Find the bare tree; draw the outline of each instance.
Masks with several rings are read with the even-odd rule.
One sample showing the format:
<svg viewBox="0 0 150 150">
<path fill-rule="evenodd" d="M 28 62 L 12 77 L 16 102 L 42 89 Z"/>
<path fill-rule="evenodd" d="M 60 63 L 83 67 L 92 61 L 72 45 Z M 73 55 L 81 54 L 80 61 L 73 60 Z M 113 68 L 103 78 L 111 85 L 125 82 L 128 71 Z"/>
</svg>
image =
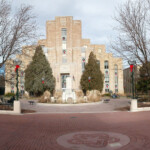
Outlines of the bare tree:
<svg viewBox="0 0 150 150">
<path fill-rule="evenodd" d="M 32 6 L 28 5 L 21 5 L 18 9 L 17 8 L 15 13 L 13 13 L 11 4 L 5 0 L 0 0 L 0 69 L 4 63 L 5 64 L 8 59 L 13 57 L 15 55 L 20 53 L 23 45 L 31 45 L 36 36 L 37 38 L 36 29 L 37 29 L 35 17 L 32 12 Z"/>
<path fill-rule="evenodd" d="M 119 34 L 116 39 L 112 42 L 112 46 L 113 50 L 115 50 L 119 56 L 124 58 L 125 60 L 129 60 L 133 59 L 137 61 L 138 64 L 147 64 L 150 60 L 150 8 L 148 4 L 150 4 L 150 0 L 137 0 L 133 1 L 129 0 L 127 2 L 117 8 L 117 14 L 115 17 L 116 22 L 117 20 L 118 25 L 115 29 L 119 32 Z"/>
</svg>

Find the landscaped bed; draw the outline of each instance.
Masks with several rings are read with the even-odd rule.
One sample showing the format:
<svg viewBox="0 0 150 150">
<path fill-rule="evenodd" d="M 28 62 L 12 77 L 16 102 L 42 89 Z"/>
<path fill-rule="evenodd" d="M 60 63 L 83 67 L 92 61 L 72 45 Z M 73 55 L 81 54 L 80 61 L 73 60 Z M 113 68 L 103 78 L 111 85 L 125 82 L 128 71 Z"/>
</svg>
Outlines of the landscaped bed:
<svg viewBox="0 0 150 150">
<path fill-rule="evenodd" d="M 12 110 L 14 109 L 10 106 L 6 105 L 0 105 L 0 110 Z"/>
<path fill-rule="evenodd" d="M 138 108 L 145 107 L 150 107 L 150 103 L 149 102 L 145 102 L 141 103 L 142 102 L 138 103 Z M 127 106 L 123 107 L 117 108 L 114 110 L 121 111 L 130 111 L 130 106 Z"/>
<path fill-rule="evenodd" d="M 25 114 L 23 113 L 35 113 L 37 111 L 33 110 L 29 110 L 23 109 L 22 108 L 21 113 Z"/>
</svg>

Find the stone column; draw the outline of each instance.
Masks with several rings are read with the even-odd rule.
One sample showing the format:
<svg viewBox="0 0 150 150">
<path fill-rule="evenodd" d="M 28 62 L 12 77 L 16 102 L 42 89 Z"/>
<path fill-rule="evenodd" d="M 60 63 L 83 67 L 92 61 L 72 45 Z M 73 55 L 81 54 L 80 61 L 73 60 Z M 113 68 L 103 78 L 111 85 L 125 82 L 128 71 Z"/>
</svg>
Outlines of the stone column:
<svg viewBox="0 0 150 150">
<path fill-rule="evenodd" d="M 18 114 L 21 114 L 21 106 L 20 101 L 14 101 L 14 112 Z"/>
</svg>

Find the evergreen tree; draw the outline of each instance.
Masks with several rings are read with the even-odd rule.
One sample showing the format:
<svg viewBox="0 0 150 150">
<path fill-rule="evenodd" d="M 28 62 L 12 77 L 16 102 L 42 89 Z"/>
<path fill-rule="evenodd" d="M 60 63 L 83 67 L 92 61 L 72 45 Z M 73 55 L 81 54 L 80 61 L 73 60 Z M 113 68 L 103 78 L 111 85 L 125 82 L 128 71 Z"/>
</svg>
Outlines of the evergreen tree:
<svg viewBox="0 0 150 150">
<path fill-rule="evenodd" d="M 136 85 L 137 92 L 138 91 L 144 93 L 148 93 L 148 92 L 150 89 L 150 62 L 144 64 L 143 65 L 140 69 L 139 72 L 140 73 L 137 84 Z"/>
<path fill-rule="evenodd" d="M 38 46 L 36 49 L 35 53 L 33 57 L 33 60 L 29 65 L 25 71 L 25 88 L 27 92 L 33 93 L 37 96 L 41 95 L 45 91 L 47 90 L 51 92 L 52 95 L 55 88 L 55 79 L 53 75 L 52 74 L 52 70 L 48 61 L 43 53 L 41 46 Z M 42 79 L 44 79 L 43 82 L 42 84 Z"/>
<path fill-rule="evenodd" d="M 100 70 L 99 64 L 97 62 L 96 57 L 93 53 L 92 51 L 89 56 L 88 62 L 85 66 L 85 69 L 81 77 L 80 83 L 81 87 L 81 88 L 85 94 L 87 90 L 97 90 L 101 92 L 103 88 L 103 82 L 104 78 L 102 72 Z M 90 81 L 89 83 L 89 79 L 87 78 L 91 77 Z"/>
</svg>

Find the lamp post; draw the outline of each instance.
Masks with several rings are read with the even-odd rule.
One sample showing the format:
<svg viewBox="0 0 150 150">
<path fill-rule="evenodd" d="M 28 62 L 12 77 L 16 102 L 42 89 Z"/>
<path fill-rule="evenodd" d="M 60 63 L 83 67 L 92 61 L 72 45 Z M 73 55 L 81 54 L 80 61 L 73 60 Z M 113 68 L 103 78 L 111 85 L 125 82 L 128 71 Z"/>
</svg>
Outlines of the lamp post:
<svg viewBox="0 0 150 150">
<path fill-rule="evenodd" d="M 19 93 L 18 82 L 19 84 L 18 77 L 19 77 L 18 70 L 22 62 L 21 60 L 17 59 L 13 61 L 15 62 L 14 63 L 16 66 L 15 70 L 16 74 L 16 89 L 17 87 L 16 96 L 17 101 L 19 98 Z"/>
<path fill-rule="evenodd" d="M 90 86 L 91 78 L 89 75 L 88 79 L 89 85 L 89 89 L 90 91 Z"/>
<path fill-rule="evenodd" d="M 130 66 L 130 70 L 132 74 L 131 73 L 132 83 L 132 98 L 134 99 L 135 98 L 135 94 L 133 93 L 135 93 L 134 88 L 134 68 L 133 70 L 135 63 L 136 65 L 136 61 L 128 61 L 128 62 Z"/>
</svg>

